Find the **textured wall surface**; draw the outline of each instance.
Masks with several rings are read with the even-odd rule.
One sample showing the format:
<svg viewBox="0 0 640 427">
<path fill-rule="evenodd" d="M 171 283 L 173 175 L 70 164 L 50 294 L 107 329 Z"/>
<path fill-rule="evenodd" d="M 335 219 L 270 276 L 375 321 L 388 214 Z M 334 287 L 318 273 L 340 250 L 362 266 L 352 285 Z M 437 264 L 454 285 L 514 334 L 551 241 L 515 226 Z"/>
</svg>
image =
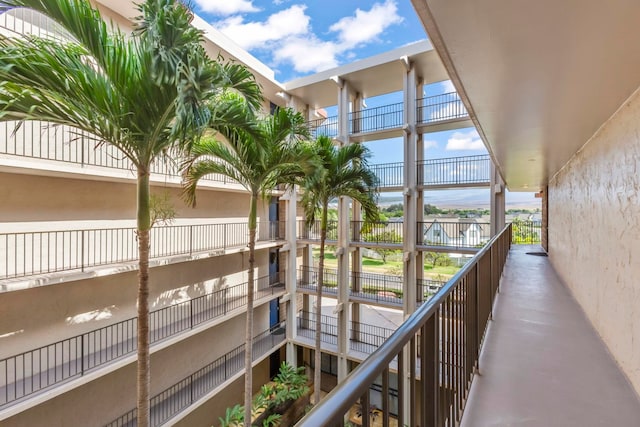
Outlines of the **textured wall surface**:
<svg viewBox="0 0 640 427">
<path fill-rule="evenodd" d="M 640 394 L 640 96 L 637 92 L 600 130 L 549 184 L 549 253 L 555 269 L 570 288 L 586 314 L 633 385 Z"/>
</svg>

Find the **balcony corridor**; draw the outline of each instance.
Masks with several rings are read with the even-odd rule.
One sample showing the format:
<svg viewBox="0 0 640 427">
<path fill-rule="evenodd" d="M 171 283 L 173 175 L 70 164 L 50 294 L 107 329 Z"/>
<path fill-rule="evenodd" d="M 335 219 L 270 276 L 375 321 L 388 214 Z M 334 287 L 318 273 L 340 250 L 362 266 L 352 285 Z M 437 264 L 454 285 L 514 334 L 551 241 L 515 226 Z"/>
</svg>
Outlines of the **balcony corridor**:
<svg viewBox="0 0 640 427">
<path fill-rule="evenodd" d="M 462 427 L 493 426 L 640 426 L 640 401 L 568 289 L 559 279 L 547 258 L 525 254 L 541 249 L 536 246 L 513 245 L 509 254 L 496 303 L 480 359 L 480 374 L 475 377 L 461 423 Z"/>
</svg>

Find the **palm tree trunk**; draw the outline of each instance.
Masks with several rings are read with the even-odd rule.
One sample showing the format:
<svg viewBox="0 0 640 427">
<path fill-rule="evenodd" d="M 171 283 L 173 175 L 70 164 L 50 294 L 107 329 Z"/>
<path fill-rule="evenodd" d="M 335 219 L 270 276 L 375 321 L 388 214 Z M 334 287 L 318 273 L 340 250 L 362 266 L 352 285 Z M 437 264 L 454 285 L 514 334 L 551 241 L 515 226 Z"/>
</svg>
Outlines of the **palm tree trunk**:
<svg viewBox="0 0 640 427">
<path fill-rule="evenodd" d="M 149 308 L 148 304 L 149 292 L 149 248 L 151 223 L 150 219 L 149 194 L 149 175 L 146 170 L 138 169 L 137 196 L 137 233 L 139 249 L 139 262 L 137 307 L 138 313 L 137 348 L 138 361 L 137 366 L 137 427 L 148 427 L 150 415 L 149 401 L 150 375 L 149 332 Z"/>
<path fill-rule="evenodd" d="M 245 391 L 244 402 L 245 410 L 244 414 L 245 426 L 251 426 L 252 400 L 252 375 L 253 323 L 254 285 L 255 243 L 256 239 L 257 217 L 257 204 L 258 194 L 252 194 L 250 203 L 249 226 L 249 268 L 248 277 L 247 300 L 246 330 L 245 339 Z"/>
<path fill-rule="evenodd" d="M 325 251 L 325 244 L 327 232 L 327 224 L 328 208 L 325 203 L 322 208 L 321 219 L 320 252 L 317 285 L 316 316 L 316 323 L 314 365 L 314 406 L 320 402 L 321 392 L 321 328 L 322 314 L 321 310 L 322 304 L 322 298 Z"/>
</svg>

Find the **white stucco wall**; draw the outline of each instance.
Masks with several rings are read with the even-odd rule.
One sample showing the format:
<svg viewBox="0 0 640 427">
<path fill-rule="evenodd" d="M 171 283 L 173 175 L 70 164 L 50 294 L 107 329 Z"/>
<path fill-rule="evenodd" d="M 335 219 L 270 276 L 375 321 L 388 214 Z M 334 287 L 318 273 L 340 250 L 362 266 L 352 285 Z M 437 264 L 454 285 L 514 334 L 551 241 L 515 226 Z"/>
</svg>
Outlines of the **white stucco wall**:
<svg viewBox="0 0 640 427">
<path fill-rule="evenodd" d="M 555 269 L 571 290 L 595 328 L 636 390 L 640 394 L 640 95 L 638 91 L 590 140 L 549 184 L 549 255 Z"/>
</svg>

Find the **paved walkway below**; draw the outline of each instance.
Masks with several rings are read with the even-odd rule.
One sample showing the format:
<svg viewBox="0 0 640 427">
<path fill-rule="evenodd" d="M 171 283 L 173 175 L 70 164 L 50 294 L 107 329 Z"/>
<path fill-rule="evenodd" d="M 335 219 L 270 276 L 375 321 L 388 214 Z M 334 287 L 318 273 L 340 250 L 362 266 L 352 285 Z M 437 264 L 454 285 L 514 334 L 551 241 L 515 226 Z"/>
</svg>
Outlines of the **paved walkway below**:
<svg viewBox="0 0 640 427">
<path fill-rule="evenodd" d="M 568 289 L 560 280 L 546 257 L 530 255 L 525 252 L 540 251 L 537 246 L 513 246 L 509 255 L 489 330 L 480 360 L 480 374 L 475 377 L 468 402 L 461 422 L 461 427 L 492 427 L 496 426 L 543 427 L 640 426 L 640 401 Z"/>
</svg>

